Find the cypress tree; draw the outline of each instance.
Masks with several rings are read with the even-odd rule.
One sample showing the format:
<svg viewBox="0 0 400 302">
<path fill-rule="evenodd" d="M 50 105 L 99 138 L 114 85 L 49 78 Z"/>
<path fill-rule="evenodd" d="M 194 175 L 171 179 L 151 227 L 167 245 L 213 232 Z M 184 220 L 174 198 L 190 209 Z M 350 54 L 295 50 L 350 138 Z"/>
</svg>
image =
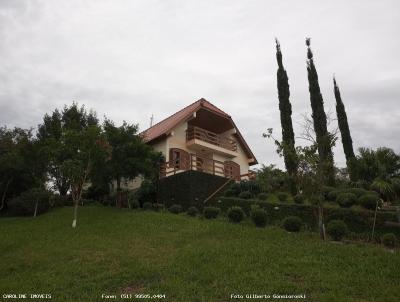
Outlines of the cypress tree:
<svg viewBox="0 0 400 302">
<path fill-rule="evenodd" d="M 283 66 L 282 59 L 282 55 L 279 42 L 276 38 L 276 56 L 278 65 L 277 76 L 277 83 L 280 113 L 282 133 L 282 141 L 283 151 L 285 166 L 289 176 L 294 177 L 297 173 L 297 158 L 295 148 L 295 141 L 291 117 L 292 113 L 292 107 L 290 101 L 290 93 L 288 79 L 286 71 Z"/>
<path fill-rule="evenodd" d="M 319 157 L 319 164 L 320 170 L 325 179 L 324 182 L 330 185 L 334 185 L 334 174 L 335 176 L 334 168 L 333 155 L 331 147 L 331 138 L 327 128 L 327 120 L 325 112 L 323 98 L 320 89 L 317 72 L 313 60 L 313 54 L 310 48 L 310 39 L 306 38 L 307 52 L 307 67 L 309 86 L 310 99 L 312 110 L 312 115 Z"/>
<path fill-rule="evenodd" d="M 352 171 L 351 166 L 355 158 L 351 136 L 344 104 L 343 103 L 341 98 L 340 91 L 335 78 L 333 78 L 334 86 L 334 91 L 336 102 L 336 109 L 338 124 L 340 130 L 343 148 L 345 154 L 347 167 L 350 175 L 350 179 L 354 180 L 353 179 Z"/>
</svg>

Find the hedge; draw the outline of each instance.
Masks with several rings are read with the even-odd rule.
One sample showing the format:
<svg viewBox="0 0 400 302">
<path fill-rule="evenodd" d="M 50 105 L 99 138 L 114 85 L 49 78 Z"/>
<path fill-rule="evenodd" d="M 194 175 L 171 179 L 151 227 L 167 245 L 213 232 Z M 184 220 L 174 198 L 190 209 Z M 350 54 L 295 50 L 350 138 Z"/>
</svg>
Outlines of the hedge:
<svg viewBox="0 0 400 302">
<path fill-rule="evenodd" d="M 224 212 L 234 206 L 238 206 L 242 208 L 245 213 L 249 216 L 252 205 L 257 205 L 266 210 L 268 224 L 279 225 L 287 216 L 299 216 L 307 229 L 317 230 L 318 226 L 318 210 L 317 206 L 308 204 L 276 203 L 251 199 L 247 200 L 236 198 L 219 197 L 212 205 L 220 208 Z M 341 220 L 345 222 L 348 227 L 350 232 L 359 233 L 371 233 L 374 217 L 374 211 L 350 208 L 324 207 L 324 216 L 325 224 L 332 220 Z M 397 217 L 395 212 L 389 212 L 383 211 L 377 213 L 377 217 L 375 231 L 380 234 L 388 233 L 390 232 L 400 236 L 400 228 L 393 226 L 386 226 L 385 221 L 397 222 Z"/>
</svg>

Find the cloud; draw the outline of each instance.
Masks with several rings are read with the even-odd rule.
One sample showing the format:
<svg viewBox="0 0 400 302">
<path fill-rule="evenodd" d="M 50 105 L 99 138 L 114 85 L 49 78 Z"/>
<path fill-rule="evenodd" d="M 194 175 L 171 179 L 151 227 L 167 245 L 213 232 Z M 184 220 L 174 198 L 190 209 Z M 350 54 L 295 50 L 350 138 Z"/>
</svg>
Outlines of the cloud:
<svg viewBox="0 0 400 302">
<path fill-rule="evenodd" d="M 400 110 L 397 105 L 400 95 L 399 81 L 400 77 L 400 38 L 397 31 L 400 26 L 400 4 L 396 1 L 300 1 L 179 1 L 0 1 L 0 124 L 25 127 L 36 126 L 44 114 L 75 100 L 118 122 L 140 123 L 141 129 L 147 128 L 151 114 L 159 121 L 197 99 L 204 97 L 232 115 L 261 164 L 276 163 L 283 168 L 283 160 L 276 155 L 273 143 L 261 137 L 267 128 L 273 127 L 276 135 L 281 136 L 276 84 L 276 69 L 274 37 L 278 37 L 282 46 L 284 64 L 289 76 L 295 133 L 300 134 L 301 113 L 310 112 L 306 65 L 305 37 L 310 35 L 326 109 L 335 112 L 332 75 L 336 75 L 346 107 L 355 147 L 366 146 L 372 147 L 387 146 L 400 151 L 399 131 Z M 335 149 L 335 159 L 340 166 L 345 164 L 340 142 Z"/>
</svg>

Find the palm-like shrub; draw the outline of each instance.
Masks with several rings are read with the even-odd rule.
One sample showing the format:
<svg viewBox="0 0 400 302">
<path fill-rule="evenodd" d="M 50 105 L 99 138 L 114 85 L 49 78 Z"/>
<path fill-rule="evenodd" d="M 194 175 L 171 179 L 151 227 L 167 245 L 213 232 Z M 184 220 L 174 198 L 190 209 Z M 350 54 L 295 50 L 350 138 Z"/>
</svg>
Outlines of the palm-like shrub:
<svg viewBox="0 0 400 302">
<path fill-rule="evenodd" d="M 263 209 L 257 206 L 253 206 L 251 209 L 250 215 L 251 219 L 257 228 L 258 227 L 265 227 L 267 223 L 267 212 Z"/>
<path fill-rule="evenodd" d="M 352 193 L 340 193 L 337 197 L 336 201 L 338 202 L 341 207 L 345 207 L 346 208 L 350 207 L 356 203 L 357 199 L 356 195 Z"/>
<path fill-rule="evenodd" d="M 244 212 L 241 207 L 235 206 L 231 208 L 228 211 L 227 215 L 230 222 L 237 223 L 241 222 L 244 218 L 245 216 Z"/>
<path fill-rule="evenodd" d="M 301 228 L 302 224 L 302 220 L 299 217 L 295 216 L 290 216 L 286 218 L 285 218 L 282 225 L 283 225 L 284 229 L 290 232 L 299 232 Z"/>
<path fill-rule="evenodd" d="M 395 194 L 392 183 L 386 180 L 379 178 L 378 178 L 374 180 L 375 181 L 371 184 L 370 188 L 380 194 L 381 197 L 385 200 L 389 200 L 394 197 Z"/>
<path fill-rule="evenodd" d="M 331 220 L 327 225 L 326 232 L 331 236 L 333 240 L 338 241 L 339 241 L 348 233 L 348 229 L 346 224 L 341 220 Z"/>
</svg>

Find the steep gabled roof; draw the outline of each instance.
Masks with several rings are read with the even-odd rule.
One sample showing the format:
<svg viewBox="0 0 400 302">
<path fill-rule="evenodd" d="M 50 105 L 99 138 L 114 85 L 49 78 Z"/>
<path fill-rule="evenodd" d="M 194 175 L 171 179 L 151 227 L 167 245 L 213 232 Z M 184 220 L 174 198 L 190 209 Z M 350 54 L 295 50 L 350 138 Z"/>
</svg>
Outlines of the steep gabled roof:
<svg viewBox="0 0 400 302">
<path fill-rule="evenodd" d="M 240 143 L 244 149 L 249 159 L 254 159 L 254 162 L 251 164 L 257 164 L 257 160 L 244 139 L 239 130 L 234 123 L 230 115 L 229 115 L 203 98 L 191 104 L 172 115 L 161 121 L 149 128 L 143 131 L 141 134 L 143 137 L 145 142 L 148 143 L 161 137 L 169 135 L 174 128 L 182 122 L 189 118 L 196 112 L 200 109 L 204 108 L 209 110 L 230 120 L 233 126 L 237 132 L 237 137 Z"/>
</svg>

